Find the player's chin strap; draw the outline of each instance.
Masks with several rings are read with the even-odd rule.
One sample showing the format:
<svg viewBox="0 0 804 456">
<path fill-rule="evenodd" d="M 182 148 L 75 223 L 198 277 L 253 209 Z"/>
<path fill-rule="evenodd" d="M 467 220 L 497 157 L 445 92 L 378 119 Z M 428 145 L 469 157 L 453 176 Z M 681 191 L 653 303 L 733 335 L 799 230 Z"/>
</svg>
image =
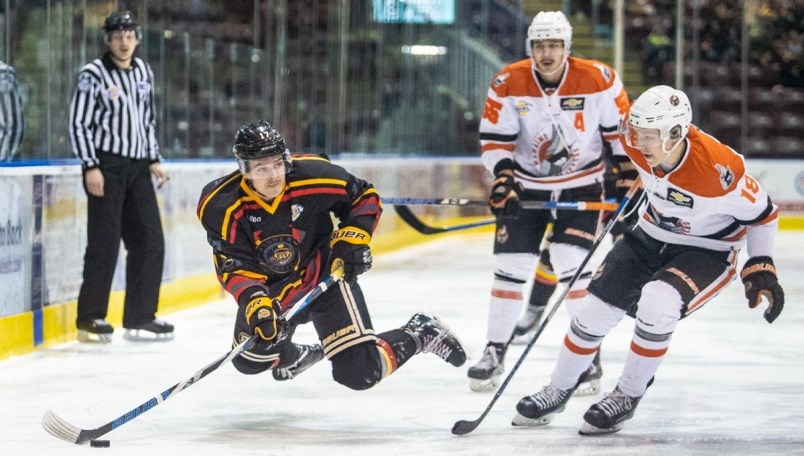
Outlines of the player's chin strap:
<svg viewBox="0 0 804 456">
<path fill-rule="evenodd" d="M 42 425 L 45 430 L 54 436 L 70 443 L 83 444 L 102 436 L 128 422 L 172 397 L 203 378 L 252 347 L 255 343 L 258 336 L 254 335 L 242 342 L 230 351 L 196 372 L 193 376 L 174 385 L 133 409 L 105 424 L 95 429 L 81 429 L 67 422 L 52 411 L 48 410 L 43 417 Z M 306 309 L 315 300 L 343 278 L 343 267 L 336 267 L 329 276 L 324 279 L 313 289 L 300 299 L 281 316 L 283 320 L 288 321 L 300 312 Z"/>
<path fill-rule="evenodd" d="M 641 186 L 641 179 L 637 178 L 621 201 L 617 210 L 600 231 L 589 251 L 566 286 L 563 292 L 546 315 L 529 341 L 524 350 L 505 379 L 501 384 L 493 398 L 479 418 L 473 421 L 460 420 L 455 423 L 452 429 L 453 435 L 465 435 L 475 430 L 491 409 L 503 392 L 512 378 L 519 368 L 540 335 L 568 294 L 574 284 L 583 272 L 584 268 L 615 223 L 619 221 L 627 205 Z"/>
</svg>

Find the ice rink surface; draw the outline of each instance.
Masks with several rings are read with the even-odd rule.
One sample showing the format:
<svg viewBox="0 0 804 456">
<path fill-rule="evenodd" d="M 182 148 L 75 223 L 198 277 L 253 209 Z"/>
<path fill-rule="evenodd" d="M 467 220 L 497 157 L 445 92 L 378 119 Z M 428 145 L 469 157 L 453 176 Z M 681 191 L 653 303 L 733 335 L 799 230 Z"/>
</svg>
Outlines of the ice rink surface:
<svg viewBox="0 0 804 456">
<path fill-rule="evenodd" d="M 428 309 L 440 315 L 460 335 L 471 358 L 464 367 L 454 368 L 431 354 L 417 356 L 373 389 L 358 393 L 332 381 L 328 362 L 322 362 L 290 382 L 275 382 L 270 374 L 242 376 L 229 363 L 171 399 L 102 437 L 111 440 L 111 449 L 98 449 L 66 443 L 45 432 L 39 422 L 49 408 L 79 428 L 98 428 L 189 376 L 229 350 L 235 305 L 226 299 L 166 317 L 177 326 L 175 341 L 159 343 L 135 343 L 123 340 L 119 330 L 110 345 L 66 344 L 0 362 L 0 454 L 5 456 L 97 454 L 120 455 L 382 455 L 804 455 L 804 254 L 804 232 L 781 232 L 777 238 L 775 261 L 788 299 L 783 314 L 773 325 L 766 324 L 759 309 L 749 310 L 739 280 L 690 318 L 681 321 L 654 384 L 622 431 L 609 436 L 584 437 L 577 434 L 585 410 L 602 396 L 574 398 L 552 424 L 541 428 L 515 428 L 510 425 L 517 400 L 540 389 L 547 381 L 569 322 L 565 308 L 560 308 L 491 412 L 473 433 L 458 438 L 449 432 L 456 419 L 476 420 L 494 394 L 469 392 L 465 369 L 477 360 L 484 346 L 487 306 L 493 263 L 490 233 L 456 234 L 375 258 L 375 268 L 360 279 L 378 331 L 402 325 L 415 311 Z M 634 320 L 626 318 L 602 343 L 603 391 L 613 390 L 625 359 Z M 297 330 L 295 341 L 312 342 L 315 337 L 310 324 Z M 506 359 L 512 367 L 524 346 L 512 346 Z"/>
</svg>

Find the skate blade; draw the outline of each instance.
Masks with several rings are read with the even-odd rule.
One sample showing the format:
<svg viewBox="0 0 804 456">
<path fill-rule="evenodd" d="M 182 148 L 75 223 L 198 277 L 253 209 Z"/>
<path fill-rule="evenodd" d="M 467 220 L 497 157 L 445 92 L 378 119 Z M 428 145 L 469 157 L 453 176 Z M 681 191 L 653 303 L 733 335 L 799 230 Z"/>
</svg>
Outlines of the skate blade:
<svg viewBox="0 0 804 456">
<path fill-rule="evenodd" d="M 521 415 L 518 411 L 512 420 L 512 426 L 543 426 L 549 424 L 559 412 L 555 411 L 538 418 L 529 418 Z"/>
<path fill-rule="evenodd" d="M 493 376 L 488 379 L 478 379 L 470 378 L 469 386 L 471 391 L 478 392 L 486 392 L 495 390 L 499 384 L 500 375 L 497 376 Z"/>
<path fill-rule="evenodd" d="M 595 379 L 584 383 L 580 384 L 572 396 L 579 396 L 577 397 L 586 396 L 598 395 L 601 391 L 601 387 L 599 379 Z"/>
<path fill-rule="evenodd" d="M 123 338 L 126 340 L 138 342 L 160 342 L 172 340 L 174 337 L 174 333 L 154 333 L 146 330 L 126 329 L 124 333 Z"/>
<path fill-rule="evenodd" d="M 614 433 L 622 429 L 622 423 L 619 423 L 610 428 L 599 428 L 588 423 L 589 422 L 584 422 L 579 430 L 579 435 L 602 435 Z"/>
<path fill-rule="evenodd" d="M 78 340 L 83 343 L 87 343 L 106 344 L 111 343 L 112 339 L 112 334 L 99 334 L 93 333 L 83 330 L 78 330 L 77 337 Z"/>
</svg>

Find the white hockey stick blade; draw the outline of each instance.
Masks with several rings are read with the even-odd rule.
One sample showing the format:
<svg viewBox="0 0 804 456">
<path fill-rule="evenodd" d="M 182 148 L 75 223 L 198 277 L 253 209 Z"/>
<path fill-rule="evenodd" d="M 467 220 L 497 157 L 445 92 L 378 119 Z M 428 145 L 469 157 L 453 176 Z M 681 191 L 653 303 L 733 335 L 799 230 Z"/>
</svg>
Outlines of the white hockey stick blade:
<svg viewBox="0 0 804 456">
<path fill-rule="evenodd" d="M 70 443 L 78 443 L 78 440 L 81 429 L 68 423 L 51 410 L 48 410 L 44 415 L 42 421 L 42 425 L 45 430 L 54 436 Z"/>
</svg>

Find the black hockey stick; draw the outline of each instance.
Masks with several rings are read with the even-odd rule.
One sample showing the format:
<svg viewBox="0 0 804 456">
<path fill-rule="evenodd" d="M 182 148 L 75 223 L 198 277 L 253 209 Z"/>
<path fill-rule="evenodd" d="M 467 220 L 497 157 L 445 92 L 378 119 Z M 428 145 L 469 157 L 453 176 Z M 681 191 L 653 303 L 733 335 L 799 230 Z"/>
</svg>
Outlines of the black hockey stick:
<svg viewBox="0 0 804 456">
<path fill-rule="evenodd" d="M 614 202 L 586 201 L 520 201 L 520 207 L 524 209 L 546 209 L 569 210 L 594 211 L 614 211 L 618 209 L 618 204 Z M 398 206 L 411 205 L 435 205 L 458 206 L 478 206 L 483 207 L 488 206 L 488 201 L 482 200 L 440 198 L 380 198 L 383 204 Z"/>
<path fill-rule="evenodd" d="M 496 223 L 495 218 L 481 220 L 476 222 L 447 226 L 437 227 L 431 226 L 426 224 L 416 217 L 408 207 L 403 205 L 395 205 L 394 208 L 401 219 L 418 232 L 426 235 L 437 234 L 488 225 Z"/>
<path fill-rule="evenodd" d="M 492 218 L 469 223 L 438 227 L 427 225 L 420 219 L 405 205 L 395 204 L 394 208 L 400 218 L 418 232 L 426 235 L 437 234 L 495 224 L 496 219 Z M 609 211 L 617 209 L 617 203 L 603 202 L 559 201 L 558 202 L 548 201 L 525 201 L 521 203 L 521 207 L 525 209 L 546 209 L 569 210 Z M 456 200 L 478 203 L 481 201 L 461 200 Z M 436 200 L 439 201 L 448 201 L 446 200 Z"/>
<path fill-rule="evenodd" d="M 597 248 L 604 239 L 606 235 L 615 224 L 633 196 L 638 190 L 641 184 L 641 180 L 637 178 L 622 200 L 617 210 L 604 226 L 598 235 L 589 252 L 578 267 L 561 295 L 540 324 L 534 335 L 530 339 L 524 350 L 484 411 L 479 418 L 473 421 L 460 420 L 455 423 L 451 431 L 455 435 L 465 435 L 476 429 L 492 408 L 507 386 L 510 381 L 549 322 L 568 294 L 572 286 L 578 279 Z"/>
<path fill-rule="evenodd" d="M 69 423 L 49 409 L 42 418 L 42 425 L 45 430 L 54 436 L 70 443 L 83 444 L 102 436 L 130 421 L 174 396 L 216 370 L 222 365 L 230 361 L 252 347 L 256 342 L 257 335 L 252 335 L 249 339 L 239 344 L 230 351 L 198 371 L 193 376 L 174 385 L 133 409 L 109 422 L 95 429 L 81 429 Z M 342 278 L 343 274 L 343 267 L 337 269 L 298 301 L 287 311 L 281 317 L 288 321 L 299 312 L 306 308 L 317 298 Z"/>
</svg>

